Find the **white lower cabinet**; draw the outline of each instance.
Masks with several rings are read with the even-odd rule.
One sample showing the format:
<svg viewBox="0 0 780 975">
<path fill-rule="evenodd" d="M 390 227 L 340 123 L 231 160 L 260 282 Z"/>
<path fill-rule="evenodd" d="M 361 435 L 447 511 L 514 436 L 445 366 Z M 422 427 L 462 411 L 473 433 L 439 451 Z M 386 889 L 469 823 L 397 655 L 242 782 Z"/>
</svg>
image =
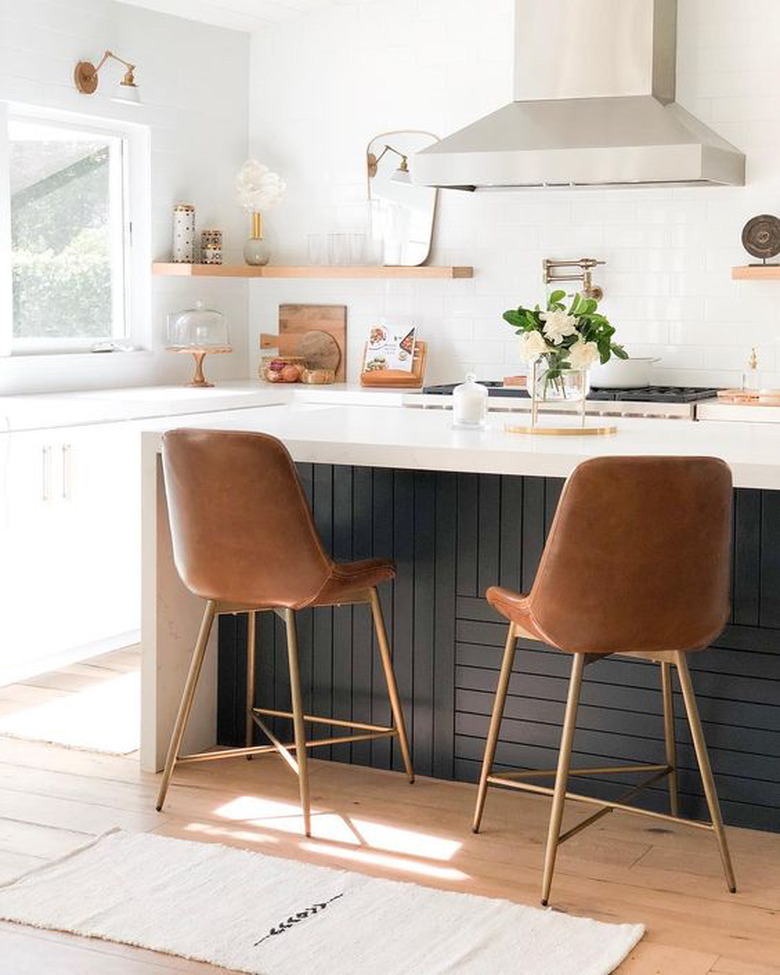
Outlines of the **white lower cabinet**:
<svg viewBox="0 0 780 975">
<path fill-rule="evenodd" d="M 9 433 L 0 436 L 0 606 L 0 685 L 137 641 L 140 625 L 140 423 L 97 424 L 40 431 Z"/>
</svg>

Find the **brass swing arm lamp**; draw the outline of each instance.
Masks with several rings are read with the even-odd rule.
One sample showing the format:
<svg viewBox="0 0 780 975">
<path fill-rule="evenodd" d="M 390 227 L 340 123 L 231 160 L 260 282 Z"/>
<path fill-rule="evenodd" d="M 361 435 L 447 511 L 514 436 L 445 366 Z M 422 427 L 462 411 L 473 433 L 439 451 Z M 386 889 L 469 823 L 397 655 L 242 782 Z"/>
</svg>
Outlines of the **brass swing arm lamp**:
<svg viewBox="0 0 780 975">
<path fill-rule="evenodd" d="M 126 70 L 121 85 L 131 88 L 137 88 L 134 77 L 135 65 L 116 55 L 111 50 L 106 50 L 96 66 L 88 61 L 79 61 L 74 70 L 74 81 L 77 88 L 83 94 L 93 94 L 98 87 L 99 71 L 109 59 L 115 60 L 125 66 Z"/>
<path fill-rule="evenodd" d="M 376 176 L 378 169 L 378 165 L 382 158 L 389 152 L 393 153 L 402 159 L 399 168 L 402 173 L 409 173 L 408 162 L 408 156 L 391 146 L 387 144 L 378 156 L 370 152 L 367 153 L 367 165 L 369 178 Z"/>
</svg>

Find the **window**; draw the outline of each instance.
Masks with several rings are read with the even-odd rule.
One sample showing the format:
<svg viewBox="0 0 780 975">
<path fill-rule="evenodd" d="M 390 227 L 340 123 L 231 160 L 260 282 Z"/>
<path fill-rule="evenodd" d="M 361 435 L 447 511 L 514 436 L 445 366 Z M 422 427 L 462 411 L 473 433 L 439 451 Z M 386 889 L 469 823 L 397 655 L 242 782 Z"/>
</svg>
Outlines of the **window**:
<svg viewBox="0 0 780 975">
<path fill-rule="evenodd" d="M 132 134 L 129 130 L 74 121 L 59 113 L 55 116 L 9 114 L 6 128 L 7 186 L 0 188 L 6 195 L 11 228 L 7 244 L 10 260 L 10 333 L 4 344 L 12 354 L 24 354 L 90 351 L 97 346 L 139 344 L 129 286 L 138 267 L 132 248 L 131 189 Z"/>
</svg>

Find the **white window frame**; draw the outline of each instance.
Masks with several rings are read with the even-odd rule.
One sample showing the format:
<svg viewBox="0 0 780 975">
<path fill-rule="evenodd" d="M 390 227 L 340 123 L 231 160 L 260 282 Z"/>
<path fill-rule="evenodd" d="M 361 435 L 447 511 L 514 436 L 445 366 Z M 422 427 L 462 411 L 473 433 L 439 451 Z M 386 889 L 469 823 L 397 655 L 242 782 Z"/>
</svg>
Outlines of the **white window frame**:
<svg viewBox="0 0 780 975">
<path fill-rule="evenodd" d="M 150 143 L 148 126 L 121 121 L 101 119 L 59 110 L 0 102 L 0 356 L 25 357 L 40 355 L 55 356 L 79 354 L 93 355 L 96 344 L 112 343 L 124 350 L 146 350 L 151 348 L 150 219 Z M 111 140 L 116 148 L 112 153 L 112 184 L 122 189 L 119 197 L 112 193 L 112 206 L 121 206 L 115 225 L 121 228 L 122 241 L 115 241 L 122 249 L 123 261 L 112 268 L 113 322 L 123 320 L 123 334 L 96 340 L 92 337 L 18 338 L 13 337 L 13 314 L 11 261 L 9 155 L 9 123 L 17 121 L 53 125 Z"/>
</svg>

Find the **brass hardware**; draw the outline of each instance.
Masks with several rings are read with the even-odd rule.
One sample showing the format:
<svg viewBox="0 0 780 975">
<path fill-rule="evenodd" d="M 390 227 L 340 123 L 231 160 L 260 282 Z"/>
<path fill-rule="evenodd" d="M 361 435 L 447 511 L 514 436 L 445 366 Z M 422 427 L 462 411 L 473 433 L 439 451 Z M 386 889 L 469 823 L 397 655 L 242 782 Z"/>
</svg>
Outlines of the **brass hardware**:
<svg viewBox="0 0 780 975">
<path fill-rule="evenodd" d="M 489 774 L 493 763 L 510 680 L 516 652 L 516 646 L 517 634 L 515 624 L 510 622 L 499 678 L 486 744 L 485 756 L 483 762 L 474 817 L 472 827 L 473 833 L 478 833 L 481 823 L 487 791 Z"/>
<path fill-rule="evenodd" d="M 676 661 L 677 671 L 697 760 L 713 828 L 715 832 L 730 893 L 736 893 L 736 883 L 726 837 L 718 798 L 712 774 L 707 748 L 702 729 L 696 700 L 685 654 L 678 652 Z"/>
<path fill-rule="evenodd" d="M 576 722 L 576 716 L 584 667 L 583 655 L 575 654 L 573 660 L 560 746 L 550 819 L 544 860 L 542 894 L 541 902 L 545 907 L 548 903 L 557 851 L 571 759 L 571 754 Z"/>
<path fill-rule="evenodd" d="M 507 424 L 504 429 L 507 433 L 523 435 L 566 436 L 605 436 L 617 433 L 617 426 L 606 426 L 586 427 L 586 405 L 585 382 L 583 378 L 583 395 L 579 402 L 577 413 L 580 425 L 563 427 L 555 426 L 542 426 L 538 424 L 539 412 L 539 399 L 537 395 L 537 388 L 539 361 L 539 356 L 532 363 L 531 386 L 531 408 L 530 425 Z"/>
<path fill-rule="evenodd" d="M 190 666 L 170 741 L 163 774 L 158 794 L 156 808 L 158 812 L 162 810 L 164 804 L 173 770 L 178 758 L 180 747 L 191 710 L 208 642 L 216 612 L 216 603 L 210 599 L 206 605 L 192 660 Z"/>
<path fill-rule="evenodd" d="M 293 715 L 294 734 L 297 757 L 300 798 L 304 822 L 304 832 L 306 837 L 311 837 L 310 799 L 305 730 L 303 716 L 303 708 L 300 679 L 297 633 L 294 611 L 288 608 L 285 612 L 286 631 Z"/>
<path fill-rule="evenodd" d="M 660 664 L 664 712 L 665 764 L 632 764 L 571 769 L 570 764 L 577 709 L 586 655 L 574 654 L 557 766 L 556 770 L 519 770 L 492 774 L 492 768 L 515 650 L 517 624 L 510 623 L 508 636 L 487 737 L 473 825 L 474 832 L 478 832 L 489 784 L 553 798 L 545 854 L 542 887 L 542 904 L 548 905 L 558 846 L 615 810 L 630 812 L 660 820 L 713 832 L 717 841 L 729 890 L 735 893 L 736 884 L 720 808 L 685 654 L 675 651 L 654 662 Z M 679 816 L 672 678 L 669 656 L 675 661 L 711 821 L 707 823 Z M 651 773 L 644 780 L 612 801 L 568 791 L 568 776 L 606 775 L 638 772 Z M 633 806 L 629 801 L 651 785 L 664 778 L 668 778 L 670 798 L 670 814 Z M 561 834 L 561 826 L 564 804 L 567 799 L 601 807 L 596 811 Z M 522 780 L 555 775 L 554 788 Z"/>
<path fill-rule="evenodd" d="M 357 721 L 305 714 L 303 710 L 295 614 L 292 609 L 242 607 L 209 601 L 206 607 L 170 742 L 156 807 L 159 812 L 163 807 L 175 765 L 277 753 L 299 777 L 300 798 L 306 836 L 311 832 L 310 797 L 306 749 L 325 746 L 394 737 L 398 739 L 405 770 L 410 782 L 415 781 L 410 751 L 379 598 L 375 588 L 357 593 L 340 605 L 370 604 L 393 715 L 393 726 L 376 725 Z M 234 614 L 239 612 L 249 613 L 247 632 L 247 670 L 245 746 L 219 749 L 179 756 L 181 744 L 191 710 L 214 618 L 221 613 Z M 256 660 L 256 616 L 257 612 L 273 612 L 285 621 L 286 626 L 291 689 L 292 711 L 254 707 Z M 282 743 L 260 716 L 292 719 L 294 726 L 294 743 Z M 356 734 L 307 739 L 304 724 L 308 722 L 358 730 Z M 272 743 L 268 745 L 253 745 L 255 724 Z"/>
<path fill-rule="evenodd" d="M 674 816 L 679 816 L 679 806 L 676 761 L 676 741 L 673 694 L 671 666 L 669 662 L 661 662 L 660 666 L 664 709 L 664 732 L 666 761 L 669 768 L 668 784 L 670 805 L 670 813 Z"/>
<path fill-rule="evenodd" d="M 507 425 L 504 429 L 506 433 L 521 435 L 566 436 L 609 436 L 617 433 L 617 427 L 613 426 L 585 427 L 556 427 Z"/>
<path fill-rule="evenodd" d="M 392 661 L 392 654 L 387 637 L 381 605 L 376 588 L 371 588 L 370 593 L 370 600 L 376 634 L 395 727 L 397 731 L 402 760 L 407 777 L 410 784 L 414 784 L 414 773 L 403 713 Z"/>
<path fill-rule="evenodd" d="M 249 611 L 247 621 L 247 645 L 246 649 L 247 659 L 246 700 L 245 735 L 246 747 L 252 747 L 254 740 L 254 723 L 253 716 L 256 668 L 256 612 Z M 251 761 L 251 755 L 247 755 L 247 759 Z"/>
<path fill-rule="evenodd" d="M 97 65 L 87 61 L 79 61 L 74 70 L 74 83 L 79 92 L 83 94 L 92 94 L 97 90 L 99 79 L 99 72 L 108 59 L 112 59 L 124 65 L 126 69 L 123 79 L 120 84 L 126 87 L 137 88 L 134 77 L 135 65 L 121 58 L 109 50 L 106 50 Z"/>
<path fill-rule="evenodd" d="M 382 158 L 389 152 L 393 153 L 400 157 L 401 161 L 398 168 L 402 173 L 409 173 L 408 162 L 408 156 L 391 146 L 386 144 L 381 152 L 378 156 L 371 152 L 367 152 L 367 166 L 369 178 L 376 177 L 378 170 L 378 165 Z"/>
<path fill-rule="evenodd" d="M 584 297 L 600 301 L 604 295 L 603 288 L 593 285 L 592 276 L 592 270 L 597 266 L 604 266 L 606 262 L 591 258 L 582 258 L 577 260 L 562 260 L 544 259 L 543 264 L 543 280 L 545 284 L 567 281 L 580 281 L 583 285 L 581 292 Z M 579 273 L 566 274 L 559 273 L 558 269 L 566 269 L 569 268 L 579 268 Z"/>
<path fill-rule="evenodd" d="M 377 725 L 326 717 L 316 716 L 304 714 L 304 721 L 313 723 L 339 727 L 356 728 L 366 731 L 373 731 L 385 733 L 394 729 L 385 726 Z M 292 713 L 280 710 L 260 708 L 252 708 L 253 714 L 284 718 L 292 718 Z"/>
</svg>

